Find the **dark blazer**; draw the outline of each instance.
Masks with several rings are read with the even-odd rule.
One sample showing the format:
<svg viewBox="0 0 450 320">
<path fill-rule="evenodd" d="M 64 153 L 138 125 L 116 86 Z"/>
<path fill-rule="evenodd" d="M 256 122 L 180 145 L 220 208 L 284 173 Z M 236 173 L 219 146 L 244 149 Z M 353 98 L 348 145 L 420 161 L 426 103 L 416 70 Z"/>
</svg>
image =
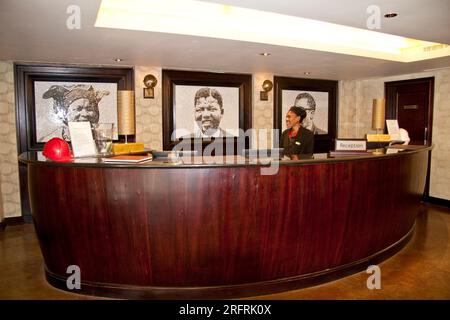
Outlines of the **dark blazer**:
<svg viewBox="0 0 450 320">
<path fill-rule="evenodd" d="M 298 155 L 303 154 L 312 155 L 314 151 L 314 134 L 309 130 L 303 127 L 300 127 L 296 137 L 291 139 L 289 136 L 291 129 L 286 129 L 282 134 L 280 140 L 280 147 L 284 149 L 282 154 L 288 156 L 294 155 Z"/>
</svg>

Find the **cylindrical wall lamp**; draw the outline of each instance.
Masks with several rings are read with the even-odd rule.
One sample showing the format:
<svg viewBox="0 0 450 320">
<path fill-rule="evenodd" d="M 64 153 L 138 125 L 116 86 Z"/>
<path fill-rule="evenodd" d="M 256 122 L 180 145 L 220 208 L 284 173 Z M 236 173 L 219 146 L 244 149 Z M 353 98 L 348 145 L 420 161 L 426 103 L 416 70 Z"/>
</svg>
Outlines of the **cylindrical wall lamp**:
<svg viewBox="0 0 450 320">
<path fill-rule="evenodd" d="M 372 129 L 376 130 L 378 135 L 378 130 L 384 130 L 385 124 L 385 99 L 373 99 L 372 120 Z"/>
<path fill-rule="evenodd" d="M 125 135 L 125 143 L 127 143 L 127 136 L 135 134 L 135 104 L 134 91 L 126 90 L 119 90 L 118 93 L 118 134 Z"/>
</svg>

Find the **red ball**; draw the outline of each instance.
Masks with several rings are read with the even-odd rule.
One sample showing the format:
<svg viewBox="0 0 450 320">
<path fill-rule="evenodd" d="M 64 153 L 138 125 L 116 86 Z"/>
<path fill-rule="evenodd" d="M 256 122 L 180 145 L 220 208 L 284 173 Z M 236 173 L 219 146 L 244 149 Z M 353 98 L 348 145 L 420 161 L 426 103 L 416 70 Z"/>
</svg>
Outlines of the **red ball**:
<svg viewBox="0 0 450 320">
<path fill-rule="evenodd" d="M 42 153 L 45 157 L 54 161 L 68 161 L 72 159 L 73 157 L 70 150 L 69 144 L 64 140 L 60 138 L 51 138 L 44 146 L 43 153 Z"/>
</svg>

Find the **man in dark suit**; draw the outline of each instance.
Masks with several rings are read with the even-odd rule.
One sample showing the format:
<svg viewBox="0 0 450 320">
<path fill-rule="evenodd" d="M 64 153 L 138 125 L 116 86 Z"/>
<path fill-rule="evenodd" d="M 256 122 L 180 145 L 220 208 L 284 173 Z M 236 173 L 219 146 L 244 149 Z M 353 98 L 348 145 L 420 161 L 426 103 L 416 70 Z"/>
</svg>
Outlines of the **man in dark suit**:
<svg viewBox="0 0 450 320">
<path fill-rule="evenodd" d="M 280 141 L 280 147 L 283 148 L 283 155 L 288 156 L 293 160 L 297 160 L 301 158 L 308 158 L 312 157 L 314 148 L 314 134 L 309 130 L 303 127 L 301 124 L 306 115 L 305 109 L 294 106 L 289 109 L 286 115 L 286 121 L 287 129 L 282 133 Z"/>
</svg>

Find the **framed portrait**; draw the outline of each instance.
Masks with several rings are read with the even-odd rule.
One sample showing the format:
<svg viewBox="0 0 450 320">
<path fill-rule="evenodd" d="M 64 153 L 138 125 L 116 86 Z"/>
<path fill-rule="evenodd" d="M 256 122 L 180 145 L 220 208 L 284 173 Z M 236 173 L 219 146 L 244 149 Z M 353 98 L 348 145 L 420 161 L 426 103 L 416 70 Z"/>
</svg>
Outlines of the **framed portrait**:
<svg viewBox="0 0 450 320">
<path fill-rule="evenodd" d="M 102 122 L 113 123 L 115 128 L 114 139 L 118 141 L 117 98 L 118 90 L 134 90 L 133 75 L 133 69 L 127 68 L 97 68 L 53 65 L 15 65 L 16 77 L 18 137 L 21 152 L 32 150 L 41 150 L 44 144 L 52 138 L 57 137 L 70 141 L 70 136 L 68 130 L 68 121 L 88 121 L 93 124 Z"/>
<path fill-rule="evenodd" d="M 195 138 L 204 138 L 224 136 L 228 136 L 239 137 L 239 88 L 235 87 L 199 86 L 177 85 L 174 89 L 174 132 L 170 139 L 173 141 L 188 136 L 192 136 Z"/>
<path fill-rule="evenodd" d="M 274 83 L 275 88 L 274 111 L 274 128 L 280 130 L 280 136 L 283 131 L 287 129 L 285 121 L 285 117 L 290 107 L 295 106 L 303 108 L 306 112 L 306 116 L 301 125 L 314 133 L 314 152 L 317 153 L 327 152 L 333 148 L 333 143 L 336 137 L 337 117 L 337 81 L 312 79 L 280 77 L 274 76 Z"/>
<path fill-rule="evenodd" d="M 218 139 L 227 140 L 233 139 L 235 141 L 239 138 L 241 133 L 240 128 L 244 131 L 251 128 L 251 75 L 198 72 L 167 70 L 163 70 L 162 74 L 163 80 L 163 138 L 164 150 L 170 150 L 180 142 L 192 144 L 196 142 L 201 142 L 202 147 Z"/>
<path fill-rule="evenodd" d="M 46 81 L 34 81 L 34 112 L 36 135 L 36 140 L 38 143 L 47 141 L 55 137 L 62 138 L 67 141 L 70 141 L 70 135 L 68 131 L 68 122 L 75 121 L 88 121 L 92 124 L 99 123 L 114 123 L 114 140 L 118 140 L 117 119 L 117 83 L 74 82 Z"/>
</svg>

